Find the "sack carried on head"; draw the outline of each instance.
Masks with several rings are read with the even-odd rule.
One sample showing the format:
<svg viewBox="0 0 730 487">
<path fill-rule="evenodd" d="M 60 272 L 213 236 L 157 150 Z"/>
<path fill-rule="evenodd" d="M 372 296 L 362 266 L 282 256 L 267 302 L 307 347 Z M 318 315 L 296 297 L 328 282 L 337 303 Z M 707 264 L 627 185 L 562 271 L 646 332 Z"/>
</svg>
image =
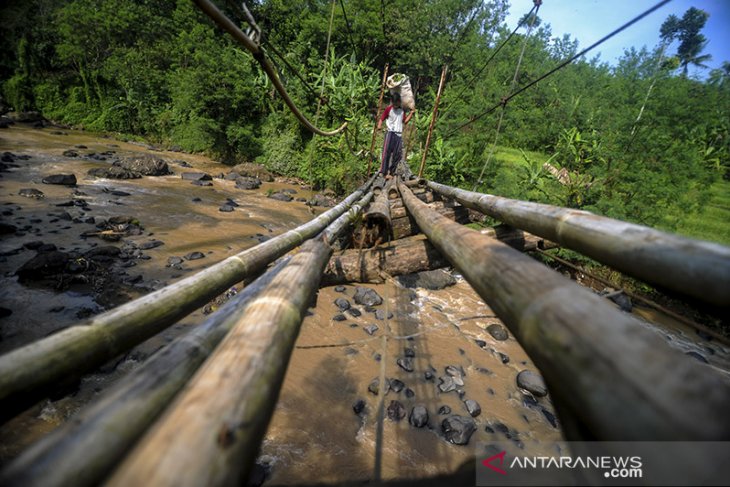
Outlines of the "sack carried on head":
<svg viewBox="0 0 730 487">
<path fill-rule="evenodd" d="M 391 94 L 395 93 L 399 93 L 401 97 L 402 107 L 409 110 L 415 110 L 415 100 L 409 79 L 405 74 L 395 73 L 387 78 L 386 84 Z"/>
</svg>

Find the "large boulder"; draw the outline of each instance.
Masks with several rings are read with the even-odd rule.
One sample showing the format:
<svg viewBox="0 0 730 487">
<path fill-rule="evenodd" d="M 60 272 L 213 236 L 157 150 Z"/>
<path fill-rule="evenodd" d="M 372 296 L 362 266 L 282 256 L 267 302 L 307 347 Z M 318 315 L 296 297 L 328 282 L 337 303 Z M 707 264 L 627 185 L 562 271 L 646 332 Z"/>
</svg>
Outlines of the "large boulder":
<svg viewBox="0 0 730 487">
<path fill-rule="evenodd" d="M 90 169 L 87 173 L 90 176 L 99 178 L 116 179 L 137 179 L 143 176 L 139 173 L 128 170 L 119 166 L 114 165 L 106 167 Z"/>
<path fill-rule="evenodd" d="M 69 254 L 59 251 L 41 252 L 22 265 L 16 272 L 20 282 L 43 279 L 63 272 L 70 258 Z"/>
<path fill-rule="evenodd" d="M 45 184 L 63 185 L 70 186 L 74 186 L 77 182 L 76 178 L 74 174 L 56 174 L 54 175 L 49 175 L 43 178 L 42 181 Z"/>
<path fill-rule="evenodd" d="M 383 300 L 381 296 L 374 290 L 370 288 L 364 287 L 357 287 L 353 299 L 356 303 L 365 306 L 376 306 L 382 304 Z"/>
<path fill-rule="evenodd" d="M 246 177 L 257 178 L 266 182 L 272 182 L 274 179 L 272 174 L 262 165 L 250 163 L 243 163 L 237 165 L 232 168 L 229 174 L 234 173 L 241 177 Z M 227 180 L 229 178 L 237 179 L 234 176 L 227 176 Z"/>
<path fill-rule="evenodd" d="M 235 179 L 236 183 L 235 185 L 237 189 L 249 190 L 256 189 L 261 186 L 262 182 L 259 178 L 255 177 L 239 177 Z"/>
<path fill-rule="evenodd" d="M 171 174 L 167 162 L 160 158 L 149 155 L 138 155 L 125 158 L 118 161 L 114 162 L 114 166 L 118 166 L 129 171 L 148 176 L 158 176 Z"/>
</svg>

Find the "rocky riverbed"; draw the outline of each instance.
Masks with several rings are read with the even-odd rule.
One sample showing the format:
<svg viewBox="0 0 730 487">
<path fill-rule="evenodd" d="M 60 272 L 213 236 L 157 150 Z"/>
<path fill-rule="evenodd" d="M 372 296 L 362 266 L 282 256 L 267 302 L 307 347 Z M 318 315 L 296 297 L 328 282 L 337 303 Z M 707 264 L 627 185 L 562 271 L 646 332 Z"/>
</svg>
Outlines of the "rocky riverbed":
<svg viewBox="0 0 730 487">
<path fill-rule="evenodd" d="M 504 325 L 461 277 L 445 270 L 391 279 L 381 285 L 347 285 L 322 288 L 304 321 L 271 422 L 263 442 L 256 472 L 257 480 L 273 484 L 426 477 L 453 472 L 473 459 L 477 442 L 509 441 L 519 448 L 528 440 L 556 441 L 562 438 L 561 427 L 549 394 L 537 368 Z M 256 165 L 226 166 L 209 159 L 52 127 L 35 128 L 18 124 L 0 131 L 0 211 L 2 215 L 0 242 L 0 352 L 4 353 L 181 278 L 305 222 L 334 202 L 330 194 L 313 194 L 297 182 L 277 179 Z M 75 387 L 41 403 L 0 427 L 0 463 L 8 462 L 31 443 L 64 422 L 166 344 L 198 325 L 226 299 L 225 294 L 170 328 L 83 378 Z M 702 357 L 711 367 L 728 370 L 730 351 L 673 322 L 655 328 L 683 351 Z M 633 312 L 654 320 L 653 314 L 634 305 Z M 240 284 L 227 292 L 228 297 L 240 290 Z"/>
</svg>

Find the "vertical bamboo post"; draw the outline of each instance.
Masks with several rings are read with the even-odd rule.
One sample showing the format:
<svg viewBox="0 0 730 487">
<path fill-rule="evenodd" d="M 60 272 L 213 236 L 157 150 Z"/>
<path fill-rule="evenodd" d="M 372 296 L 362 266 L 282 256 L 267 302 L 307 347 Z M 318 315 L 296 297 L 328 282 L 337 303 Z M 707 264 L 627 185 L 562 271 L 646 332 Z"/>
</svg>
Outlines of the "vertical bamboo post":
<svg viewBox="0 0 730 487">
<path fill-rule="evenodd" d="M 431 140 L 433 130 L 438 113 L 438 109 L 448 67 L 448 64 L 443 66 L 438 89 L 431 120 L 427 136 L 426 143 L 423 153 L 418 175 L 418 179 L 422 177 L 426 159 Z"/>
<path fill-rule="evenodd" d="M 378 118 L 380 117 L 380 112 L 382 107 L 382 103 L 384 95 L 385 86 L 388 74 L 390 64 L 386 63 L 384 69 L 383 76 L 381 84 L 381 90 L 378 102 L 378 106 L 376 114 L 375 125 L 374 123 L 373 129 L 367 169 L 366 173 L 367 177 L 369 177 L 374 156 L 373 153 L 374 148 L 376 139 L 377 131 Z"/>
</svg>

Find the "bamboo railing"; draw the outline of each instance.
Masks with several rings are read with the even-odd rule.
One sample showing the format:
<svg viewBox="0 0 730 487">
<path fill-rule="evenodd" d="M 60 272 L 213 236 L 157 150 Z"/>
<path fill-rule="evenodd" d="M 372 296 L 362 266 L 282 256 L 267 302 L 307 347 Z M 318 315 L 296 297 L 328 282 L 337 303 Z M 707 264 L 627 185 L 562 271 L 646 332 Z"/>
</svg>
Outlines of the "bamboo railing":
<svg viewBox="0 0 730 487">
<path fill-rule="evenodd" d="M 458 270 L 512 332 L 545 377 L 569 439 L 634 440 L 718 440 L 730 437 L 730 417 L 726 414 L 730 400 L 730 388 L 711 370 L 677 350 L 670 348 L 658 335 L 643 327 L 634 316 L 622 312 L 600 297 L 554 271 L 498 241 L 442 217 L 416 198 L 405 185 L 399 185 L 403 202 L 429 240 Z"/>
<path fill-rule="evenodd" d="M 642 226 L 596 215 L 590 212 L 516 200 L 463 190 L 428 181 L 428 186 L 439 194 L 456 200 L 467 207 L 484 213 L 509 225 L 529 232 L 574 250 L 636 278 L 720 307 L 730 307 L 730 249 L 721 245 L 680 237 Z"/>
<path fill-rule="evenodd" d="M 0 473 L 0 484 L 8 486 L 39 486 L 47 487 L 73 485 L 78 487 L 97 485 L 102 481 L 162 412 L 245 313 L 249 306 L 260 294 L 265 296 L 273 282 L 286 269 L 297 264 L 287 257 L 251 284 L 193 331 L 173 342 L 151 358 L 142 366 L 123 379 L 98 401 L 55 430 L 22 454 Z M 317 252 L 326 252 L 324 245 L 333 242 L 349 223 L 354 222 L 362 209 L 372 198 L 371 191 L 321 233 Z M 317 289 L 316 285 L 295 281 L 303 287 Z M 273 408 L 274 400 L 268 405 Z"/>
<path fill-rule="evenodd" d="M 185 279 L 50 336 L 0 356 L 0 415 L 5 419 L 46 396 L 49 387 L 99 366 L 171 325 L 237 283 L 261 271 L 271 262 L 316 235 L 345 212 L 355 202 L 362 197 L 375 178 L 371 179 L 336 206 L 297 228 L 226 259 Z"/>
</svg>

